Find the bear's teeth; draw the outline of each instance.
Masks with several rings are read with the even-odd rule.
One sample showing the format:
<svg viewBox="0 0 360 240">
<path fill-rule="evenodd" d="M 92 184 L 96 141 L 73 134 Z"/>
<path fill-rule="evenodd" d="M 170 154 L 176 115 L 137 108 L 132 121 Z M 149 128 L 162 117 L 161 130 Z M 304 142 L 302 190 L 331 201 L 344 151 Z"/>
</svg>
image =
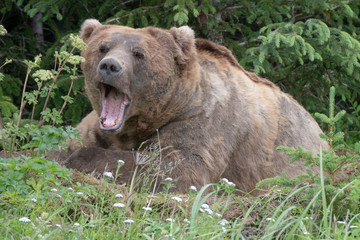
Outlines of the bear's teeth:
<svg viewBox="0 0 360 240">
<path fill-rule="evenodd" d="M 116 124 L 117 123 L 113 123 L 105 121 L 103 124 L 106 126 L 115 126 Z"/>
<path fill-rule="evenodd" d="M 115 122 L 110 122 L 106 121 L 106 118 L 102 118 L 101 121 L 102 125 L 107 126 L 114 126 L 118 124 L 121 120 L 120 118 L 116 119 Z"/>
</svg>

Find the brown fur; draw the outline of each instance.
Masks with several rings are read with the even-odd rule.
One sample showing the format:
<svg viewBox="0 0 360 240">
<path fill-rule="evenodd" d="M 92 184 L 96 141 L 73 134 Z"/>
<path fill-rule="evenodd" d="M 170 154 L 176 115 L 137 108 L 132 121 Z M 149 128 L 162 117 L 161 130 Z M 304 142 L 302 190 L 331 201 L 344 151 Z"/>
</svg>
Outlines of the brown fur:
<svg viewBox="0 0 360 240">
<path fill-rule="evenodd" d="M 82 67 L 86 81 L 86 90 L 94 110 L 78 125 L 85 147 L 97 147 L 117 151 L 127 151 L 139 148 L 142 142 L 157 144 L 167 148 L 162 154 L 161 170 L 174 179 L 177 190 L 184 191 L 192 185 L 200 187 L 208 183 L 217 182 L 220 178 L 225 177 L 234 182 L 239 189 L 250 192 L 261 179 L 275 176 L 283 172 L 292 178 L 306 169 L 301 161 L 290 165 L 288 157 L 282 152 L 278 152 L 276 148 L 281 145 L 296 147 L 300 145 L 316 154 L 321 146 L 326 149 L 327 144 L 318 137 L 321 131 L 314 119 L 294 100 L 269 81 L 243 69 L 228 49 L 206 40 L 199 39 L 195 40 L 194 33 L 189 27 L 173 28 L 167 30 L 151 27 L 140 29 L 134 29 L 122 26 L 102 25 L 96 20 L 88 20 L 82 25 L 81 36 L 88 45 L 88 49 L 82 53 L 86 60 Z M 131 100 L 121 127 L 113 132 L 99 130 L 99 117 L 101 110 L 101 102 L 98 84 L 104 81 L 98 71 L 99 62 L 105 58 L 112 58 L 122 66 L 121 74 L 111 81 L 112 86 L 128 95 Z M 80 160 L 71 156 L 68 165 L 81 169 L 81 161 L 86 161 L 84 157 Z M 140 48 L 143 55 L 140 60 L 135 58 L 132 50 Z M 98 48 L 104 41 L 108 47 L 106 53 L 101 53 Z M 71 152 L 79 148 L 79 144 L 74 142 L 70 144 Z M 95 169 L 98 164 L 104 164 L 101 160 L 95 161 L 91 160 Z"/>
<path fill-rule="evenodd" d="M 262 78 L 253 73 L 245 71 L 243 67 L 239 64 L 235 58 L 229 50 L 223 46 L 218 45 L 210 41 L 203 39 L 197 39 L 196 42 L 196 48 L 198 52 L 202 51 L 206 51 L 207 53 L 212 55 L 214 57 L 219 59 L 223 58 L 233 66 L 240 69 L 242 71 L 253 81 L 265 84 L 271 87 L 275 87 L 276 89 L 276 85 L 270 81 L 264 78 Z"/>
</svg>

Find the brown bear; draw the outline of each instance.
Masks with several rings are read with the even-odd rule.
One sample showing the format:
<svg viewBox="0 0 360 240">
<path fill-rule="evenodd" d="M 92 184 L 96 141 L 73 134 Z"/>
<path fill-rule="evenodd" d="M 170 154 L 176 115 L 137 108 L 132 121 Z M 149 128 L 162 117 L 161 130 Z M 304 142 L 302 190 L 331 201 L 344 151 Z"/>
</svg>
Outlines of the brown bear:
<svg viewBox="0 0 360 240">
<path fill-rule="evenodd" d="M 245 70 L 239 64 L 230 51 L 226 48 L 204 39 L 195 39 L 193 30 L 186 26 L 168 30 L 152 27 L 137 29 L 115 25 L 102 25 L 98 20 L 88 19 L 83 23 L 80 36 L 89 47 L 82 54 L 85 58 L 82 68 L 85 78 L 85 88 L 94 110 L 77 126 L 82 135 L 84 148 L 77 151 L 68 161 L 68 166 L 78 168 L 85 164 L 90 169 L 102 161 L 101 166 L 105 166 L 103 158 L 109 150 L 115 159 L 114 150 L 126 161 L 133 162 L 131 151 L 138 148 L 155 144 L 161 145 L 163 149 L 160 165 L 162 172 L 173 179 L 176 190 L 184 192 L 191 186 L 200 187 L 208 183 L 218 182 L 220 178 L 226 178 L 235 183 L 238 189 L 251 192 L 257 182 L 265 178 L 274 177 L 284 171 L 290 178 L 306 170 L 301 161 L 290 164 L 288 155 L 275 149 L 279 146 L 296 147 L 300 145 L 316 154 L 321 146 L 327 149 L 327 144 L 318 136 L 322 131 L 309 113 L 290 96 L 283 92 L 271 82 Z M 84 154 L 95 147 L 101 150 L 97 158 L 94 153 L 84 158 Z M 70 145 L 70 152 L 77 150 L 81 146 L 74 141 Z M 122 173 L 127 175 L 128 168 Z"/>
</svg>

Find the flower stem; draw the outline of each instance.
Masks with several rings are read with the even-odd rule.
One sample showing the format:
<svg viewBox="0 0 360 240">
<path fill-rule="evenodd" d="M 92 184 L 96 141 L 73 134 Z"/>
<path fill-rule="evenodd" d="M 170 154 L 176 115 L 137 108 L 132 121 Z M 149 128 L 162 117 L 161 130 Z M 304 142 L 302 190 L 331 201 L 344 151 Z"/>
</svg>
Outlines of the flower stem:
<svg viewBox="0 0 360 240">
<path fill-rule="evenodd" d="M 26 104 L 26 103 L 25 99 L 24 101 L 25 95 L 27 84 L 32 67 L 30 65 L 27 70 L 27 72 L 24 85 L 23 88 L 21 101 L 20 110 L 18 117 L 16 126 L 19 127 L 21 122 L 22 113 L 24 108 Z M 10 156 L 11 156 L 15 147 L 16 139 L 17 135 L 18 134 L 14 133 L 14 136 L 11 143 L 10 150 Z"/>
</svg>

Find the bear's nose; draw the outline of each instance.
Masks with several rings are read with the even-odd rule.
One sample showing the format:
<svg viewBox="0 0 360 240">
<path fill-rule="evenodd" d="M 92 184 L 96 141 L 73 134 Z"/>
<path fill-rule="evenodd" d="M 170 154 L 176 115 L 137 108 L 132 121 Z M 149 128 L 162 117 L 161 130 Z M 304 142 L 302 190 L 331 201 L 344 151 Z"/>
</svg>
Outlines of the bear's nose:
<svg viewBox="0 0 360 240">
<path fill-rule="evenodd" d="M 98 70 L 101 76 L 105 78 L 105 79 L 109 77 L 114 77 L 118 76 L 122 69 L 119 63 L 115 60 L 111 58 L 107 58 L 100 61 L 99 65 Z"/>
</svg>

